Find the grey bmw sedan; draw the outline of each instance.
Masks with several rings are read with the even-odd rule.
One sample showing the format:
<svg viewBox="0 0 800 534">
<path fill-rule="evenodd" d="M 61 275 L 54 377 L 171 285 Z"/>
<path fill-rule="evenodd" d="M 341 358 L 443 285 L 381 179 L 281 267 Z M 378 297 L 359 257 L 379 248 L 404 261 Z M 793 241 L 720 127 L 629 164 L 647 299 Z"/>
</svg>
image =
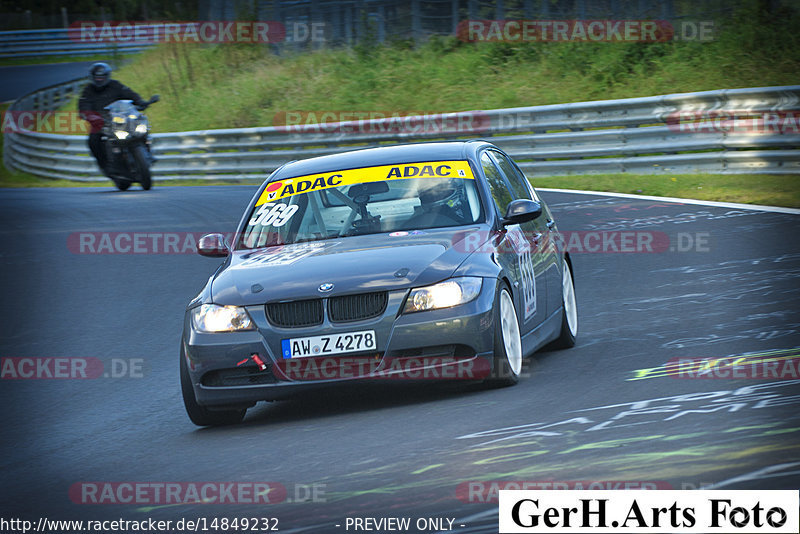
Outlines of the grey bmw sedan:
<svg viewBox="0 0 800 534">
<path fill-rule="evenodd" d="M 554 217 L 513 160 L 495 145 L 481 141 L 416 144 L 365 149 L 287 163 L 271 174 L 250 201 L 230 243 L 220 234 L 205 235 L 198 244 L 199 254 L 225 259 L 186 309 L 180 354 L 180 378 L 185 407 L 191 420 L 199 426 L 238 423 L 256 402 L 301 395 L 313 388 L 344 386 L 359 381 L 394 380 L 418 381 L 445 380 L 480 381 L 491 387 L 514 385 L 519 379 L 523 359 L 547 344 L 568 348 L 574 344 L 579 324 L 570 256 L 560 249 Z"/>
</svg>

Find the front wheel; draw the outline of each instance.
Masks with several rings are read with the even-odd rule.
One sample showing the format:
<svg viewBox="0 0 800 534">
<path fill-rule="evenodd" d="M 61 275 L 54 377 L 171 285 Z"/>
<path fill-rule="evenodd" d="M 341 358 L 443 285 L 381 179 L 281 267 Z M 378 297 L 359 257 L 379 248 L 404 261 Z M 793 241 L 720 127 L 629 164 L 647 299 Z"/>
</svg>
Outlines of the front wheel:
<svg viewBox="0 0 800 534">
<path fill-rule="evenodd" d="M 192 422 L 198 426 L 212 426 L 236 424 L 242 421 L 247 409 L 211 410 L 198 404 L 194 392 L 183 349 L 181 349 L 180 360 L 180 377 L 182 394 L 185 407 L 187 414 Z"/>
<path fill-rule="evenodd" d="M 491 376 L 485 380 L 485 384 L 491 387 L 503 387 L 518 384 L 522 366 L 522 344 L 519 325 L 516 311 L 512 297 L 504 283 L 496 294 L 494 310 L 495 328 L 494 355 L 493 369 Z"/>
<path fill-rule="evenodd" d="M 138 145 L 133 147 L 132 152 L 137 178 L 144 190 L 149 190 L 152 184 L 150 168 L 150 159 L 146 147 L 143 145 Z"/>
<path fill-rule="evenodd" d="M 571 266 L 565 257 L 563 264 L 562 275 L 562 318 L 561 331 L 559 337 L 552 344 L 554 348 L 569 348 L 575 346 L 578 329 L 577 305 Z"/>
<path fill-rule="evenodd" d="M 132 182 L 129 181 L 116 178 L 112 178 L 112 180 L 117 188 L 121 191 L 126 191 L 130 186 Z"/>
</svg>

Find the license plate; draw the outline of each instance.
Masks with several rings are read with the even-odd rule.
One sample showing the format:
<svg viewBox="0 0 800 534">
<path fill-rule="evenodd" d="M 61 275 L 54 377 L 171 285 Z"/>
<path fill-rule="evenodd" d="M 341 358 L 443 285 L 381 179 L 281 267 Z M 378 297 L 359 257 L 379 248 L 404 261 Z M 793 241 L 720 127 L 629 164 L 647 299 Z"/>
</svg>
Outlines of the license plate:
<svg viewBox="0 0 800 534">
<path fill-rule="evenodd" d="M 374 330 L 354 332 L 298 338 L 282 339 L 282 354 L 284 359 L 289 358 L 309 357 L 356 352 L 376 349 L 376 338 Z"/>
</svg>

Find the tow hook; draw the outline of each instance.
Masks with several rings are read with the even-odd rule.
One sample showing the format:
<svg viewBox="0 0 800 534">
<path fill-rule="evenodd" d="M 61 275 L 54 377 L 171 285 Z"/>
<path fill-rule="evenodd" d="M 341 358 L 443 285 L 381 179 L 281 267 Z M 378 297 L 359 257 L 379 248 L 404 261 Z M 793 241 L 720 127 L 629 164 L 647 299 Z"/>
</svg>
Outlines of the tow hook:
<svg viewBox="0 0 800 534">
<path fill-rule="evenodd" d="M 267 369 L 267 365 L 261 358 L 258 353 L 254 353 L 249 357 L 244 359 L 237 363 L 237 367 L 241 366 L 251 360 L 259 367 L 259 370 L 263 371 Z"/>
</svg>

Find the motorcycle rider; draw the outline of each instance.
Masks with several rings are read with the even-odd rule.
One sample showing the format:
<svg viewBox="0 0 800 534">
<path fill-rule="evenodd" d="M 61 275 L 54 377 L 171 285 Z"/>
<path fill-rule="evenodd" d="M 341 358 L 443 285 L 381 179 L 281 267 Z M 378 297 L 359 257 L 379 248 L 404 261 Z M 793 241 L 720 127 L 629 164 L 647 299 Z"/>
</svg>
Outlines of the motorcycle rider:
<svg viewBox="0 0 800 534">
<path fill-rule="evenodd" d="M 89 70 L 89 78 L 90 82 L 81 93 L 78 106 L 81 117 L 90 123 L 90 131 L 88 139 L 88 145 L 100 168 L 109 177 L 113 169 L 108 169 L 108 157 L 102 141 L 102 131 L 104 124 L 103 114 L 104 107 L 119 99 L 133 100 L 134 105 L 141 106 L 146 105 L 146 101 L 137 93 L 117 80 L 111 79 L 111 68 L 107 63 L 99 62 L 93 64 Z"/>
</svg>

